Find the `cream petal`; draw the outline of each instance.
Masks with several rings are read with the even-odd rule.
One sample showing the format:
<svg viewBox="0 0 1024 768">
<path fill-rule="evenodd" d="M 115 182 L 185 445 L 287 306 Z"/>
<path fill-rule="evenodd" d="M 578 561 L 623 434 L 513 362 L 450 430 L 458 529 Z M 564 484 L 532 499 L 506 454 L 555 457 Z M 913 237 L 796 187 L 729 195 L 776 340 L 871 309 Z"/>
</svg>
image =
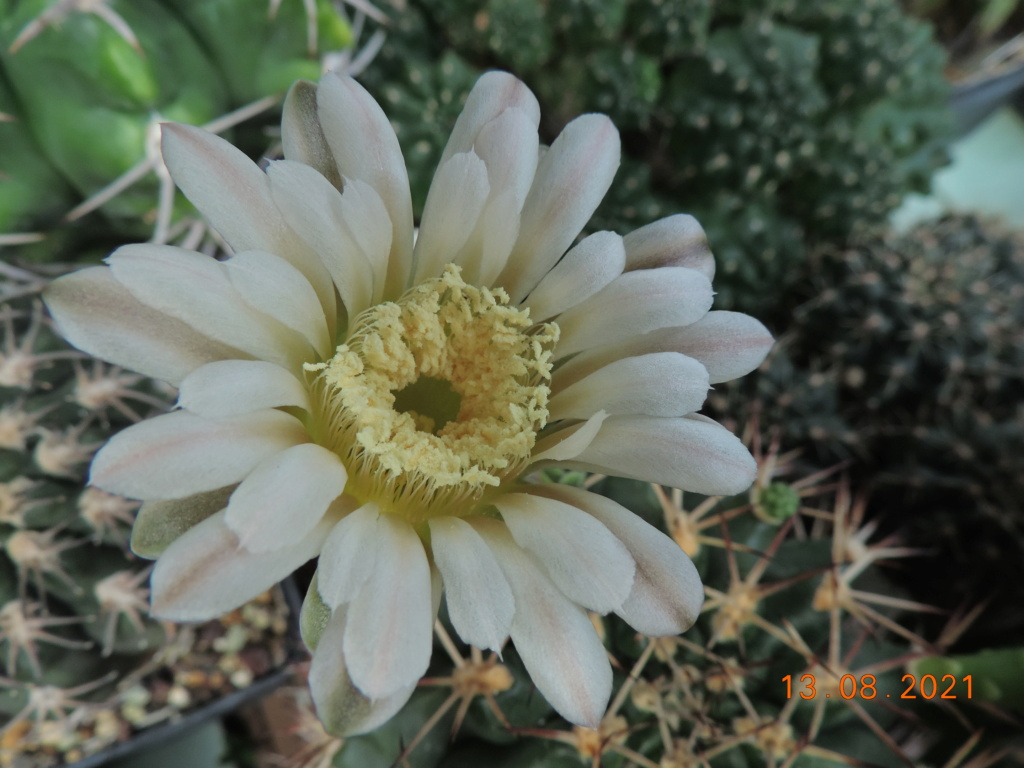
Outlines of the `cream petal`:
<svg viewBox="0 0 1024 768">
<path fill-rule="evenodd" d="M 374 288 L 374 273 L 370 263 L 354 236 L 345 215 L 344 207 L 348 189 L 344 197 L 320 174 L 308 166 L 284 160 L 272 163 L 267 169 L 275 202 L 295 226 L 297 233 L 318 256 L 332 277 L 350 317 L 354 317 L 371 305 Z M 380 211 L 383 221 L 377 220 L 364 221 L 362 226 L 370 228 L 385 227 L 389 234 L 391 223 L 381 202 Z"/>
<path fill-rule="evenodd" d="M 286 228 L 269 194 L 269 185 L 265 174 L 240 150 L 218 136 L 193 126 L 171 123 L 162 123 L 162 156 L 175 182 L 185 195 L 204 215 L 235 251 L 256 250 L 272 250 Z"/>
<path fill-rule="evenodd" d="M 265 361 L 225 360 L 208 364 L 196 369 L 182 381 L 179 391 L 178 406 L 198 415 L 211 419 L 219 419 L 253 411 L 277 407 L 292 406 L 309 411 L 310 405 L 306 388 L 293 374 L 277 365 Z"/>
<path fill-rule="evenodd" d="M 225 522 L 239 538 L 241 546 L 252 552 L 264 552 L 296 543 L 318 524 L 332 503 L 344 491 L 347 475 L 344 465 L 336 454 L 316 444 L 306 443 L 289 448 L 262 461 L 242 482 L 231 498 L 226 509 Z"/>
<path fill-rule="evenodd" d="M 607 412 L 599 411 L 586 421 L 557 431 L 537 441 L 531 456 L 531 464 L 549 461 L 560 461 L 574 458 L 580 454 L 597 435 L 604 421 L 608 416 Z"/>
<path fill-rule="evenodd" d="M 440 166 L 434 176 L 428 194 L 414 250 L 415 284 L 439 276 L 444 268 L 466 243 L 476 226 L 490 190 L 486 164 L 471 151 L 454 155 Z"/>
<path fill-rule="evenodd" d="M 324 633 L 331 620 L 333 613 L 330 607 L 324 603 L 319 593 L 318 584 L 319 569 L 314 571 L 314 573 L 301 606 L 299 618 L 299 628 L 301 639 L 311 654 L 315 652 Z"/>
<path fill-rule="evenodd" d="M 372 731 L 392 718 L 406 703 L 417 686 L 415 682 L 405 686 L 389 696 L 371 699 L 359 691 L 353 683 L 346 664 L 344 645 L 347 623 L 344 610 L 336 610 L 322 634 L 310 665 L 309 676 L 310 689 L 317 715 L 328 733 L 340 738 Z"/>
<path fill-rule="evenodd" d="M 393 236 L 388 268 L 385 296 L 391 300 L 404 293 L 411 268 L 413 218 L 408 176 L 398 140 L 385 113 L 364 88 L 353 79 L 336 73 L 329 73 L 321 79 L 317 92 L 320 122 L 328 145 L 343 177 L 362 180 L 371 186 L 383 201 L 391 219 Z"/>
<path fill-rule="evenodd" d="M 492 197 L 510 189 L 514 194 L 515 206 L 508 211 L 509 215 L 518 216 L 526 199 L 536 172 L 539 156 L 539 142 L 536 122 L 521 109 L 513 108 L 506 110 L 482 127 L 473 145 L 473 151 L 485 162 Z"/>
<path fill-rule="evenodd" d="M 711 306 L 713 293 L 710 281 L 698 272 L 683 267 L 666 267 L 623 273 L 602 290 L 563 313 L 557 319 L 561 333 L 555 352 L 557 359 L 588 348 L 617 342 L 629 337 L 665 327 L 687 325 L 695 322 L 705 315 Z"/>
<path fill-rule="evenodd" d="M 560 391 L 549 402 L 549 420 L 587 418 L 598 410 L 604 410 L 613 415 L 681 416 L 699 410 L 707 397 L 709 382 L 706 369 L 694 359 L 671 351 L 624 358 L 613 362 Z"/>
<path fill-rule="evenodd" d="M 625 252 L 620 235 L 610 232 L 597 232 L 587 237 L 571 249 L 555 267 L 545 275 L 523 304 L 530 309 L 532 320 L 539 322 L 550 318 L 578 304 L 603 289 L 622 273 L 625 262 Z"/>
<path fill-rule="evenodd" d="M 106 259 L 116 277 L 139 301 L 189 325 L 215 340 L 236 347 L 253 356 L 297 369 L 308 355 L 308 343 L 266 314 L 256 311 L 246 304 L 231 284 L 223 264 L 204 254 L 170 246 L 135 244 L 121 247 Z"/>
<path fill-rule="evenodd" d="M 551 705 L 571 723 L 597 729 L 603 716 L 611 693 L 612 675 L 606 652 L 586 612 L 570 600 L 542 573 L 533 559 L 517 545 L 501 521 L 477 517 L 472 523 L 494 553 L 511 587 L 516 603 L 516 610 L 511 629 L 511 638 L 533 682 Z"/>
<path fill-rule="evenodd" d="M 524 83 L 506 72 L 490 71 L 480 77 L 467 97 L 465 104 L 454 126 L 442 155 L 441 163 L 458 153 L 466 152 L 473 148 L 483 127 L 505 112 L 511 110 L 521 111 L 535 130 L 540 120 L 540 108 L 536 98 Z"/>
<path fill-rule="evenodd" d="M 669 266 L 676 266 L 694 269 L 712 281 L 715 273 L 715 263 L 703 229 L 694 217 L 686 214 L 677 214 L 656 221 L 627 234 L 624 239 L 626 254 L 626 270 L 647 269 Z"/>
<path fill-rule="evenodd" d="M 462 519 L 447 516 L 434 518 L 429 521 L 433 557 L 443 579 L 451 621 L 461 638 L 470 645 L 499 651 L 509 632 L 516 606 L 511 591 L 493 554 L 473 528 Z"/>
<path fill-rule="evenodd" d="M 306 80 L 298 80 L 290 88 L 284 102 L 282 112 L 281 134 L 283 153 L 286 159 L 310 166 L 323 176 L 338 190 L 342 189 L 342 180 L 333 155 L 328 145 L 319 121 L 316 84 Z"/>
<path fill-rule="evenodd" d="M 304 338 L 322 358 L 333 356 L 334 346 L 316 292 L 302 273 L 287 261 L 273 254 L 256 251 L 248 251 L 236 255 L 222 263 L 232 285 L 246 304 L 260 312 L 269 315 Z"/>
<path fill-rule="evenodd" d="M 757 465 L 747 449 L 731 432 L 709 419 L 693 414 L 680 418 L 666 418 L 642 416 L 615 416 L 607 418 L 598 434 L 585 450 L 567 464 L 586 470 L 657 483 L 707 495 L 732 495 L 746 490 L 754 480 Z"/>
<path fill-rule="evenodd" d="M 324 543 L 319 562 L 319 591 L 324 602 L 333 609 L 352 601 L 373 570 L 381 537 L 379 519 L 380 515 L 379 508 L 375 503 L 368 503 L 356 509 L 342 519 L 331 531 Z"/>
<path fill-rule="evenodd" d="M 640 517 L 611 499 L 580 489 L 558 484 L 547 484 L 534 486 L 530 492 L 570 504 L 593 516 L 610 530 L 628 549 L 636 564 L 636 574 L 629 597 L 616 612 L 637 631 L 650 636 L 670 636 L 686 631 L 698 618 L 705 597 L 699 574 L 693 563 L 674 541 Z"/>
<path fill-rule="evenodd" d="M 593 214 L 610 186 L 620 160 L 619 136 L 612 122 L 605 115 L 589 114 L 577 118 L 568 124 L 556 140 L 540 159 L 535 177 L 522 212 L 522 220 L 518 239 L 498 283 L 506 288 L 513 303 L 519 303 L 537 284 L 565 252 Z"/>
<path fill-rule="evenodd" d="M 573 601 L 593 611 L 607 613 L 618 609 L 629 594 L 633 580 L 635 566 L 627 549 L 605 526 L 575 507 L 555 500 L 524 493 L 511 493 L 500 496 L 494 502 L 517 544 L 534 555 L 560 590 Z"/>
<path fill-rule="evenodd" d="M 552 377 L 552 392 L 556 393 L 614 361 L 634 356 L 673 351 L 693 358 L 706 367 L 711 385 L 745 375 L 761 364 L 771 347 L 773 340 L 767 329 L 756 319 L 740 313 L 724 311 L 711 311 L 695 323 L 682 327 L 663 328 L 613 344 L 591 348 L 568 360 L 555 371 Z"/>
<path fill-rule="evenodd" d="M 381 515 L 378 519 L 379 544 L 372 572 L 348 608 L 348 622 L 344 634 L 344 651 L 352 681 L 361 692 L 372 699 L 392 696 L 415 684 L 427 669 L 431 657 L 434 615 L 431 609 L 431 570 L 420 538 L 408 523 L 391 515 Z"/>
<path fill-rule="evenodd" d="M 389 254 L 392 247 L 393 230 L 387 209 L 377 192 L 367 183 L 357 179 L 345 178 L 345 189 L 342 199 L 342 215 L 353 239 L 370 265 L 373 275 L 373 304 L 380 303 L 384 294 L 388 268 Z"/>
<path fill-rule="evenodd" d="M 477 226 L 470 238 L 454 260 L 463 270 L 462 277 L 469 284 L 492 286 L 505 264 L 519 231 L 519 213 L 510 213 L 518 208 L 513 190 L 506 190 L 496 196 L 492 194 L 480 214 Z"/>
<path fill-rule="evenodd" d="M 155 559 L 174 541 L 193 527 L 215 513 L 225 509 L 229 498 L 237 486 L 232 485 L 226 487 L 193 495 L 186 498 L 162 501 L 150 501 L 141 505 L 132 528 L 130 545 L 134 554 L 147 559 Z"/>
<path fill-rule="evenodd" d="M 108 267 L 89 267 L 57 279 L 45 289 L 43 298 L 62 336 L 77 348 L 122 367 L 177 385 L 190 373 L 206 363 L 227 358 L 248 357 L 244 352 L 214 340 L 182 322 L 141 303 L 118 281 Z"/>
<path fill-rule="evenodd" d="M 162 156 L 175 181 L 188 198 L 201 211 L 235 251 L 262 250 L 281 256 L 303 273 L 316 291 L 332 335 L 336 309 L 333 288 L 322 264 L 301 242 L 287 224 L 273 201 L 267 176 L 242 152 L 220 137 L 193 126 L 162 123 Z"/>
<path fill-rule="evenodd" d="M 176 621 L 205 621 L 221 615 L 240 606 L 268 589 L 316 555 L 331 523 L 327 518 L 298 542 L 263 553 L 253 553 L 239 546 L 237 537 L 224 522 L 224 512 L 218 512 L 189 530 L 170 545 L 159 558 L 152 574 L 151 587 L 152 614 L 158 618 Z"/>
<path fill-rule="evenodd" d="M 90 483 L 110 492 L 145 500 L 179 499 L 239 482 L 263 459 L 309 439 L 301 422 L 282 411 L 266 410 L 213 421 L 185 412 L 172 412 L 131 426 L 115 435 L 95 456 L 91 468 Z"/>
</svg>

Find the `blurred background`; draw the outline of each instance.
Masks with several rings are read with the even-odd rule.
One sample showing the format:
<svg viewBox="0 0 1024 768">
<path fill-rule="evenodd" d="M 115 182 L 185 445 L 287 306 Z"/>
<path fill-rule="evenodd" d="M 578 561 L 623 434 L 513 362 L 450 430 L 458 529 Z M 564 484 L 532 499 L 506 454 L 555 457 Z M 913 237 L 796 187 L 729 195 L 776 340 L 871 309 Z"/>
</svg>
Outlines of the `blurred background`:
<svg viewBox="0 0 1024 768">
<path fill-rule="evenodd" d="M 0 649 L 0 766 L 414 767 L 529 766 L 983 766 L 1024 765 L 1024 3 L 1019 0 L 207 0 L 0 0 Z M 673 213 L 691 213 L 705 229 L 717 262 L 715 308 L 750 313 L 769 326 L 779 342 L 757 373 L 713 389 L 704 412 L 743 435 L 760 463 L 758 480 L 748 494 L 723 500 L 579 473 L 549 473 L 544 480 L 583 485 L 612 497 L 671 534 L 699 566 L 709 597 L 699 625 L 678 639 L 642 639 L 613 617 L 593 617 L 617 669 L 612 706 L 598 732 L 568 726 L 536 694 L 511 647 L 499 662 L 450 641 L 443 608 L 430 675 L 402 713 L 376 733 L 343 741 L 322 732 L 309 705 L 295 611 L 311 573 L 207 626 L 173 626 L 147 617 L 148 563 L 129 553 L 127 536 L 138 504 L 83 486 L 92 454 L 118 429 L 174 405 L 172 389 L 72 351 L 54 332 L 37 295 L 55 275 L 99 261 L 121 244 L 151 240 L 223 255 L 224 244 L 174 188 L 159 157 L 159 122 L 182 121 L 222 134 L 256 161 L 280 157 L 279 109 L 289 84 L 333 68 L 353 73 L 377 98 L 393 122 L 407 160 L 417 216 L 451 126 L 478 75 L 496 67 L 517 74 L 539 97 L 545 144 L 579 113 L 606 112 L 622 133 L 623 159 L 616 181 L 587 229 L 626 232 Z"/>
</svg>

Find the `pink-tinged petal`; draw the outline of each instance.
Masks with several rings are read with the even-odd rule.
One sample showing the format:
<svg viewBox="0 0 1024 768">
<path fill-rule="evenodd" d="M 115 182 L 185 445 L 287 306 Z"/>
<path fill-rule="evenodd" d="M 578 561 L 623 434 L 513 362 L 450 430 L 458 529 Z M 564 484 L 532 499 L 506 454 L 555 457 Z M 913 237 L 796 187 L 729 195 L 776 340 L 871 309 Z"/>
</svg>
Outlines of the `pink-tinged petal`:
<svg viewBox="0 0 1024 768">
<path fill-rule="evenodd" d="M 427 669 L 431 657 L 434 615 L 431 609 L 431 572 L 421 540 L 409 524 L 391 515 L 382 514 L 378 519 L 379 541 L 373 570 L 348 608 L 348 622 L 344 634 L 344 651 L 352 681 L 361 692 L 372 699 L 392 696 L 415 684 Z"/>
<path fill-rule="evenodd" d="M 466 152 L 473 148 L 484 126 L 507 111 L 514 110 L 521 112 L 535 132 L 540 120 L 540 108 L 536 98 L 526 85 L 510 74 L 498 71 L 486 72 L 479 78 L 467 97 L 465 105 L 456 122 L 442 156 L 441 164 L 457 153 Z"/>
<path fill-rule="evenodd" d="M 539 143 L 537 125 L 523 110 L 514 108 L 507 110 L 483 126 L 474 143 L 473 150 L 486 164 L 492 196 L 507 190 L 512 191 L 516 202 L 515 207 L 509 211 L 510 215 L 518 215 L 527 197 L 535 175 L 539 158 Z"/>
<path fill-rule="evenodd" d="M 466 243 L 475 228 L 490 191 L 486 165 L 476 154 L 471 151 L 454 155 L 439 167 L 433 178 L 426 202 L 414 250 L 415 284 L 439 276 L 444 268 Z"/>
<path fill-rule="evenodd" d="M 712 303 L 713 293 L 710 280 L 693 270 L 677 266 L 623 273 L 602 290 L 563 313 L 557 319 L 561 333 L 554 357 L 559 358 L 593 347 L 608 344 L 664 327 L 688 325 L 697 321 L 707 313 Z"/>
<path fill-rule="evenodd" d="M 511 493 L 500 496 L 494 502 L 517 544 L 534 555 L 558 588 L 573 601 L 593 611 L 607 613 L 618 609 L 629 594 L 633 580 L 635 567 L 628 550 L 604 525 L 575 507 L 555 500 L 524 493 Z"/>
<path fill-rule="evenodd" d="M 225 509 L 229 498 L 237 486 L 232 485 L 226 487 L 174 500 L 145 502 L 140 508 L 132 528 L 130 545 L 134 554 L 147 559 L 155 559 L 174 541 L 193 527 L 215 513 Z"/>
<path fill-rule="evenodd" d="M 303 164 L 279 160 L 269 165 L 268 172 L 275 201 L 295 227 L 297 233 L 318 256 L 331 275 L 350 317 L 354 317 L 371 305 L 374 287 L 374 275 L 372 267 L 357 241 L 345 217 L 344 206 L 349 190 L 343 196 L 319 173 Z M 362 226 L 379 229 L 383 226 L 389 234 L 391 225 L 381 202 L 380 209 L 381 220 L 363 221 Z"/>
<path fill-rule="evenodd" d="M 599 411 L 584 422 L 567 427 L 544 437 L 535 444 L 531 459 L 531 464 L 548 461 L 560 461 L 575 458 L 589 445 L 598 433 L 604 421 L 608 416 L 607 412 Z"/>
<path fill-rule="evenodd" d="M 272 363 L 262 361 L 226 360 L 207 364 L 195 370 L 182 381 L 179 392 L 178 406 L 198 415 L 211 419 L 219 419 L 257 410 L 288 406 L 311 410 L 306 388 L 292 373 Z"/>
<path fill-rule="evenodd" d="M 346 515 L 331 531 L 324 544 L 319 562 L 319 589 L 321 597 L 329 607 L 336 608 L 352 601 L 373 570 L 381 535 L 379 520 L 379 507 L 373 503 L 368 503 Z"/>
<path fill-rule="evenodd" d="M 611 363 L 557 393 L 549 402 L 549 420 L 586 418 L 601 409 L 612 415 L 680 416 L 699 410 L 705 401 L 709 387 L 707 370 L 694 359 L 672 352 L 663 352 L 625 358 Z"/>
<path fill-rule="evenodd" d="M 159 618 L 175 621 L 205 621 L 231 611 L 265 591 L 316 555 L 331 523 L 327 518 L 298 542 L 263 553 L 254 553 L 240 547 L 237 537 L 225 523 L 223 512 L 213 515 L 186 532 L 167 548 L 159 558 L 153 572 L 151 584 L 152 614 Z"/>
<path fill-rule="evenodd" d="M 637 515 L 610 499 L 584 490 L 556 484 L 534 486 L 530 492 L 570 504 L 593 516 L 604 525 L 626 546 L 636 563 L 636 574 L 629 597 L 616 612 L 637 631 L 650 636 L 670 636 L 686 631 L 699 616 L 704 597 L 700 576 L 692 562 L 673 540 Z"/>
<path fill-rule="evenodd" d="M 450 618 L 454 627 L 465 642 L 474 646 L 499 651 L 509 632 L 515 609 L 515 604 L 511 591 L 493 554 L 473 528 L 463 520 L 453 517 L 438 517 L 430 520 L 431 546 L 435 562 L 443 578 Z"/>
<path fill-rule="evenodd" d="M 533 682 L 551 705 L 571 723 L 597 729 L 603 716 L 611 693 L 612 675 L 606 652 L 586 612 L 566 597 L 541 571 L 534 560 L 515 543 L 507 529 L 500 521 L 475 517 L 473 524 L 495 555 L 511 587 L 516 603 L 516 610 L 511 629 L 511 638 Z"/>
<path fill-rule="evenodd" d="M 757 465 L 747 449 L 731 432 L 709 419 L 693 414 L 680 418 L 666 418 L 642 416 L 613 416 L 606 419 L 599 433 L 581 454 L 566 463 L 585 470 L 646 481 L 707 495 L 732 495 L 746 490 L 754 480 Z"/>
<path fill-rule="evenodd" d="M 175 182 L 185 195 L 204 215 L 235 251 L 258 250 L 273 250 L 286 227 L 269 193 L 269 184 L 265 175 L 245 154 L 222 138 L 194 126 L 171 123 L 162 123 L 162 148 L 163 158 Z"/>
<path fill-rule="evenodd" d="M 90 483 L 110 492 L 146 500 L 178 499 L 240 482 L 263 459 L 310 439 L 298 419 L 280 411 L 266 410 L 213 421 L 185 412 L 172 412 L 131 426 L 117 434 L 98 452 L 92 463 Z"/>
<path fill-rule="evenodd" d="M 189 325 L 215 340 L 236 347 L 253 356 L 297 369 L 308 356 L 309 344 L 270 316 L 252 309 L 232 286 L 224 265 L 213 258 L 200 253 L 170 246 L 137 244 L 121 247 L 107 258 L 114 275 L 139 301 Z"/>
<path fill-rule="evenodd" d="M 301 336 L 324 358 L 334 354 L 334 345 L 315 290 L 300 271 L 285 260 L 273 254 L 256 251 L 248 251 L 236 255 L 222 263 L 232 285 L 247 305 L 270 316 Z"/>
<path fill-rule="evenodd" d="M 333 503 L 344 491 L 347 475 L 344 465 L 336 454 L 318 445 L 307 443 L 289 448 L 262 461 L 245 479 L 231 497 L 226 511 L 225 522 L 237 535 L 242 546 L 253 552 L 265 552 L 297 542 L 318 524 Z"/>
<path fill-rule="evenodd" d="M 682 327 L 663 328 L 613 344 L 591 348 L 568 360 L 554 372 L 552 379 L 552 392 L 558 392 L 605 366 L 628 357 L 665 352 L 676 352 L 693 358 L 706 367 L 711 384 L 732 380 L 748 373 L 761 364 L 771 347 L 773 340 L 767 329 L 757 320 L 741 313 L 722 311 L 711 311 L 695 323 Z"/>
<path fill-rule="evenodd" d="M 333 155 L 328 145 L 319 121 L 316 84 L 306 80 L 300 80 L 295 82 L 289 90 L 282 109 L 281 137 L 284 157 L 289 160 L 298 162 L 310 166 L 323 176 L 338 190 L 342 189 L 342 181 Z"/>
<path fill-rule="evenodd" d="M 519 231 L 519 215 L 510 213 L 518 208 L 513 190 L 507 190 L 491 197 L 480 214 L 476 229 L 453 262 L 463 268 L 463 278 L 468 284 L 483 285 L 493 285 L 498 275 L 504 267 Z"/>
<path fill-rule="evenodd" d="M 204 364 L 227 358 L 248 357 L 239 350 L 214 340 L 182 322 L 141 303 L 118 281 L 108 267 L 89 267 L 57 279 L 46 288 L 43 297 L 61 335 L 77 348 L 122 367 L 177 385 L 191 372 Z"/>
<path fill-rule="evenodd" d="M 321 80 L 317 91 L 320 122 L 328 145 L 343 177 L 361 180 L 370 185 L 383 201 L 391 219 L 393 236 L 388 268 L 385 296 L 391 300 L 404 293 L 411 269 L 413 218 L 408 176 L 398 140 L 385 113 L 365 89 L 352 78 L 329 72 Z"/>
<path fill-rule="evenodd" d="M 346 737 L 372 731 L 393 717 L 406 703 L 415 689 L 416 683 L 409 684 L 388 696 L 370 699 L 355 687 L 346 664 L 344 645 L 347 624 L 345 610 L 336 610 L 319 639 L 309 670 L 310 689 L 317 715 L 329 733 L 338 737 Z"/>
<path fill-rule="evenodd" d="M 714 279 L 715 263 L 703 229 L 694 217 L 686 214 L 677 214 L 659 220 L 638 229 L 625 236 L 624 241 L 626 253 L 626 270 L 649 269 L 670 266 L 686 267 L 698 271 L 710 280 Z"/>
<path fill-rule="evenodd" d="M 557 262 L 589 220 L 607 191 L 619 164 L 620 156 L 619 136 L 612 122 L 604 115 L 591 114 L 579 117 L 568 124 L 549 149 L 540 159 L 531 189 L 523 208 L 519 237 L 498 283 L 507 289 L 513 303 L 519 303 Z"/>
<path fill-rule="evenodd" d="M 610 232 L 598 232 L 589 236 L 573 247 L 555 267 L 543 278 L 524 303 L 530 310 L 532 320 L 539 322 L 550 318 L 580 303 L 600 291 L 621 275 L 625 264 L 625 252 L 620 235 Z"/>
<path fill-rule="evenodd" d="M 191 202 L 201 211 L 235 251 L 262 250 L 281 256 L 303 273 L 317 292 L 325 317 L 332 323 L 336 313 L 334 293 L 323 265 L 297 238 L 273 202 L 268 178 L 251 160 L 225 140 L 193 126 L 165 123 L 162 127 L 162 150 L 164 159 L 175 181 Z"/>
</svg>

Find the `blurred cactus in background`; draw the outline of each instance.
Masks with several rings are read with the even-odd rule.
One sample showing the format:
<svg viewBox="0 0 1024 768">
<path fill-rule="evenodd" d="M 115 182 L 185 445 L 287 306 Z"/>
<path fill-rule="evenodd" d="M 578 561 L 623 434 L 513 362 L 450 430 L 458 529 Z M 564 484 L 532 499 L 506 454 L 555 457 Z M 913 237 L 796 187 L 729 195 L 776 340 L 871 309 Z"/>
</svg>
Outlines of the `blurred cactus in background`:
<svg viewBox="0 0 1024 768">
<path fill-rule="evenodd" d="M 483 4 L 443 0 L 431 3 L 412 2 L 396 16 L 386 44 L 363 80 L 392 116 L 410 166 L 416 206 L 421 206 L 447 130 L 479 70 L 504 67 L 525 80 L 538 95 L 546 121 L 541 134 L 552 138 L 572 116 L 589 111 L 609 113 L 622 133 L 624 157 L 619 179 L 590 228 L 626 231 L 678 210 L 693 213 L 705 226 L 719 263 L 718 306 L 749 311 L 773 309 L 777 295 L 803 263 L 806 243 L 845 237 L 857 223 L 882 221 L 909 190 L 926 190 L 931 171 L 944 161 L 949 130 L 942 53 L 925 25 L 906 16 L 894 0 L 831 0 L 811 3 L 795 1 L 619 0 L 598 3 L 581 0 L 491 0 Z M 435 135 L 423 135 L 423 125 L 439 121 Z"/>
</svg>

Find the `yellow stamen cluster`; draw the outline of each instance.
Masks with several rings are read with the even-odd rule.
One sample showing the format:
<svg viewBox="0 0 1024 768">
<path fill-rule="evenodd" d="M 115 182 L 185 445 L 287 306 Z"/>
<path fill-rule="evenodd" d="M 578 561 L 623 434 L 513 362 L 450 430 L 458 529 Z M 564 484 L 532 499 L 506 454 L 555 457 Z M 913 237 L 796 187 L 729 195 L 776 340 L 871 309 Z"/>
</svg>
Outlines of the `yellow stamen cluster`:
<svg viewBox="0 0 1024 768">
<path fill-rule="evenodd" d="M 539 430 L 546 424 L 552 349 L 559 335 L 555 324 L 533 325 L 528 311 L 510 307 L 504 290 L 473 287 L 463 282 L 458 268 L 450 264 L 441 276 L 413 288 L 396 301 L 374 306 L 356 318 L 348 339 L 328 363 L 308 368 L 319 372 L 311 387 L 314 405 L 314 439 L 340 456 L 350 476 L 345 492 L 364 502 L 375 501 L 385 513 L 398 514 L 416 524 L 435 515 L 465 514 L 491 490 L 516 475 L 529 458 Z M 404 394 L 413 407 L 396 408 L 396 398 Z M 440 411 L 452 411 L 449 419 Z"/>
</svg>

